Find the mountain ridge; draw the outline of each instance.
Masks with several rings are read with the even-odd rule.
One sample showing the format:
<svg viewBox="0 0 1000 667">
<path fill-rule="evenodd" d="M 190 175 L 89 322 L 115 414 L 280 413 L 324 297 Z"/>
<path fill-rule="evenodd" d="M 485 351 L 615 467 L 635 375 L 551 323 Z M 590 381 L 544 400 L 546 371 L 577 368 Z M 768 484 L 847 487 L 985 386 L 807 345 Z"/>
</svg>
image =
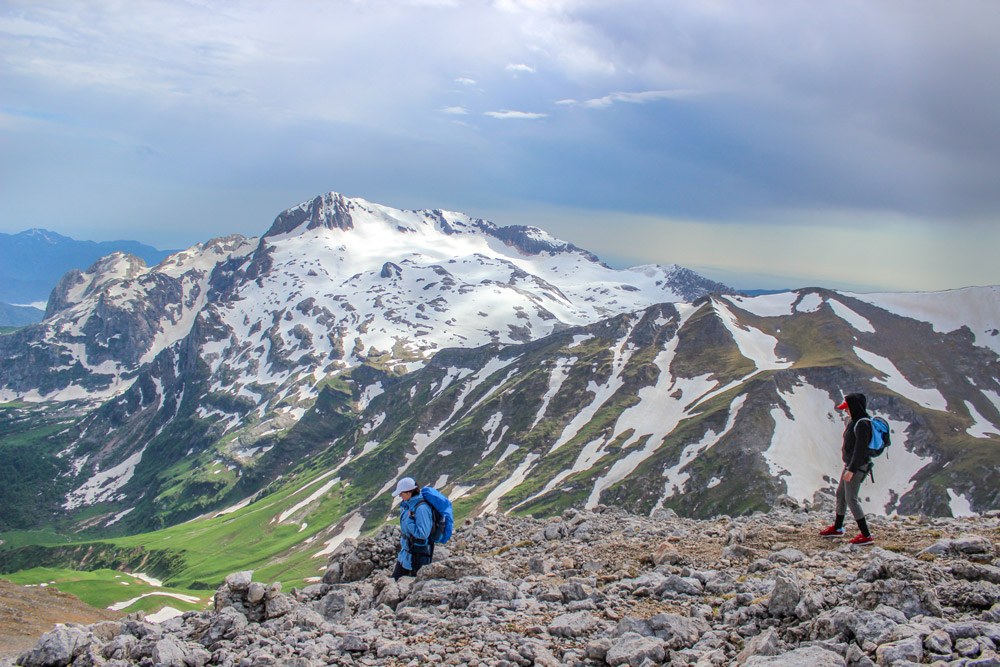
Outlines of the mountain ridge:
<svg viewBox="0 0 1000 667">
<path fill-rule="evenodd" d="M 892 467 L 880 465 L 866 501 L 873 513 L 961 514 L 998 508 L 997 453 L 989 446 L 1000 437 L 1000 373 L 996 345 L 1000 314 L 1000 290 L 991 287 L 929 294 L 855 294 L 817 288 L 753 297 L 738 295 L 679 267 L 654 265 L 614 271 L 591 254 L 528 227 L 497 235 L 495 225 L 447 211 L 402 211 L 330 193 L 283 212 L 261 238 L 231 237 L 202 244 L 151 270 L 118 256 L 90 275 L 69 276 L 47 323 L 0 339 L 0 391 L 5 399 L 92 401 L 55 436 L 40 437 L 44 403 L 5 411 L 19 438 L 38 438 L 63 474 L 49 489 L 74 526 L 98 537 L 167 527 L 312 483 L 336 500 L 312 499 L 277 521 L 281 525 L 312 525 L 301 538 L 329 544 L 378 528 L 390 510 L 386 490 L 404 473 L 446 489 L 466 516 L 507 512 L 544 515 L 610 503 L 643 514 L 666 508 L 691 516 L 737 515 L 767 508 L 785 494 L 804 502 L 835 487 L 840 434 L 834 406 L 845 391 L 862 390 L 895 427 Z"/>
</svg>

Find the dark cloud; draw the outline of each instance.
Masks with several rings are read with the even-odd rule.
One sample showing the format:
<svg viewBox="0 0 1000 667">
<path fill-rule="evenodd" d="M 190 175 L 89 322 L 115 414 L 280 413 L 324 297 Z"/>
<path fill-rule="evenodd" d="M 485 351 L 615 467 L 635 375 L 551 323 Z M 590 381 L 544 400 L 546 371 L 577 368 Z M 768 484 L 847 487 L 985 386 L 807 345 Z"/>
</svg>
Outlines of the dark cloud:
<svg viewBox="0 0 1000 667">
<path fill-rule="evenodd" d="M 259 233 L 279 207 L 291 205 L 331 188 L 393 205 L 462 208 L 474 214 L 502 202 L 611 210 L 739 225 L 797 217 L 829 222 L 831 211 L 848 211 L 859 220 L 900 216 L 947 235 L 950 224 L 994 224 L 1000 209 L 1000 4 L 991 1 L 786 3 L 619 0 L 498 0 L 492 3 L 407 1 L 351 3 L 181 3 L 152 0 L 125 11 L 118 2 L 95 0 L 81 8 L 54 1 L 0 6 L 0 139 L 4 144 L 0 172 L 12 186 L 0 202 L 4 231 L 18 231 L 53 189 L 73 193 L 59 217 L 66 225 L 109 224 L 135 229 L 137 211 L 156 201 L 155 222 L 202 241 L 203 231 Z M 249 202 L 268 208 L 252 216 Z"/>
</svg>

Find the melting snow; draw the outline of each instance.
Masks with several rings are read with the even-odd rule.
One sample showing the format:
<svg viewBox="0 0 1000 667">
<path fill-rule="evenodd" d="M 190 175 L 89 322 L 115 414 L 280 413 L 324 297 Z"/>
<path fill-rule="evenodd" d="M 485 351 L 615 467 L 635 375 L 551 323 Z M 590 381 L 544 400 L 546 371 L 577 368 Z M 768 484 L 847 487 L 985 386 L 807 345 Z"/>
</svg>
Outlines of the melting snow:
<svg viewBox="0 0 1000 667">
<path fill-rule="evenodd" d="M 519 446 L 511 444 L 507 446 L 506 450 L 504 452 L 500 457 L 494 467 L 498 466 L 511 455 L 519 449 Z"/>
<path fill-rule="evenodd" d="M 792 362 L 780 359 L 776 355 L 775 350 L 778 343 L 777 339 L 757 329 L 739 324 L 732 312 L 723 305 L 721 301 L 715 301 L 715 308 L 721 320 L 732 335 L 742 355 L 754 362 L 759 370 L 774 370 L 787 368 L 791 366 Z"/>
<path fill-rule="evenodd" d="M 283 512 L 278 516 L 277 520 L 280 524 L 285 521 L 294 514 L 308 505 L 318 500 L 327 493 L 337 484 L 341 481 L 341 478 L 335 477 L 327 482 L 305 499 Z"/>
<path fill-rule="evenodd" d="M 796 305 L 795 308 L 798 312 L 817 312 L 823 303 L 823 299 L 818 293 L 811 292 L 804 295 Z"/>
<path fill-rule="evenodd" d="M 143 448 L 117 465 L 105 471 L 96 473 L 81 486 L 69 494 L 64 504 L 64 508 L 72 509 L 111 499 L 115 493 L 129 482 L 134 474 L 135 468 L 141 460 L 145 449 Z"/>
<path fill-rule="evenodd" d="M 968 288 L 941 292 L 918 293 L 849 294 L 856 298 L 897 314 L 930 323 L 936 332 L 947 333 L 968 325 L 974 335 L 977 345 L 991 349 L 1000 356 L 1000 337 L 991 333 L 1000 328 L 1000 313 L 997 308 L 1000 303 L 1000 286 Z"/>
<path fill-rule="evenodd" d="M 677 464 L 663 471 L 663 475 L 666 479 L 664 490 L 664 497 L 657 503 L 657 507 L 662 507 L 665 500 L 684 491 L 690 475 L 682 471 L 699 456 L 719 442 L 723 436 L 729 432 L 735 424 L 736 419 L 747 398 L 745 393 L 732 402 L 726 424 L 719 434 L 709 429 L 699 442 L 688 445 L 682 450 Z M 709 488 L 715 485 L 709 484 Z"/>
<path fill-rule="evenodd" d="M 355 513 L 345 522 L 342 530 L 335 536 L 324 544 L 324 548 L 313 556 L 316 557 L 322 557 L 329 556 L 342 543 L 348 539 L 355 539 L 359 537 L 365 520 L 362 515 Z"/>
<path fill-rule="evenodd" d="M 561 358 L 556 361 L 551 372 L 549 380 L 549 387 L 542 399 L 542 403 L 530 428 L 533 429 L 541 420 L 544 416 L 548 405 L 552 398 L 556 395 L 567 378 L 571 369 L 578 359 L 576 356 L 569 358 Z"/>
<path fill-rule="evenodd" d="M 973 420 L 973 425 L 966 430 L 972 436 L 978 438 L 987 438 L 991 435 L 1000 435 L 1000 430 L 982 416 L 971 402 L 965 400 L 965 404 Z"/>
<path fill-rule="evenodd" d="M 870 333 L 874 333 L 876 330 L 869 320 L 860 315 L 844 304 L 832 298 L 828 303 L 836 314 L 843 319 L 855 329 L 861 332 Z"/>
<path fill-rule="evenodd" d="M 144 621 L 151 623 L 161 623 L 167 620 L 180 616 L 185 613 L 173 607 L 167 606 L 154 613 L 144 616 Z"/>
<path fill-rule="evenodd" d="M 775 317 L 791 315 L 793 311 L 793 305 L 800 296 L 795 292 L 782 292 L 777 294 L 765 295 L 755 297 L 727 296 L 722 298 L 744 310 L 760 317 Z"/>
<path fill-rule="evenodd" d="M 385 392 L 381 382 L 377 382 L 366 387 L 360 398 L 358 407 L 359 411 L 364 411 L 372 401 L 378 396 Z"/>
<path fill-rule="evenodd" d="M 885 376 L 885 379 L 873 378 L 875 382 L 882 384 L 894 392 L 928 408 L 940 411 L 947 411 L 947 402 L 937 389 L 924 389 L 916 387 L 905 378 L 891 360 L 855 346 L 854 351 L 861 360 L 873 367 Z"/>
<path fill-rule="evenodd" d="M 535 453 L 529 453 L 524 460 L 512 474 L 509 478 L 493 489 L 484 502 L 480 514 L 494 513 L 498 507 L 500 499 L 505 495 L 518 486 L 527 478 L 527 474 L 532 464 L 540 456 Z"/>
<path fill-rule="evenodd" d="M 951 511 L 953 517 L 974 516 L 979 514 L 972 509 L 970 498 L 969 500 L 968 496 L 959 494 L 952 489 L 948 487 L 947 492 L 949 496 L 949 503 Z"/>
<path fill-rule="evenodd" d="M 628 329 L 621 338 L 612 348 L 614 355 L 610 377 L 604 385 L 598 385 L 592 380 L 588 385 L 587 392 L 593 394 L 594 398 L 591 403 L 579 411 L 564 429 L 561 435 L 552 446 L 549 453 L 555 452 L 559 448 L 571 440 L 585 425 L 591 421 L 601 406 L 617 392 L 624 384 L 624 380 L 621 376 L 621 372 L 627 365 L 636 348 L 627 342 L 637 323 L 634 319 Z M 676 347 L 676 342 L 671 342 Z"/>
<path fill-rule="evenodd" d="M 587 334 L 583 335 L 575 335 L 572 340 L 570 344 L 566 346 L 568 350 L 580 346 L 584 342 L 595 338 L 595 336 L 591 334 Z"/>
<path fill-rule="evenodd" d="M 196 603 L 200 601 L 200 598 L 193 596 L 163 591 L 158 591 L 144 594 L 126 601 L 119 602 L 107 607 L 109 610 L 118 611 L 125 609 L 141 599 L 154 596 L 162 596 L 180 600 L 191 603 Z"/>
</svg>

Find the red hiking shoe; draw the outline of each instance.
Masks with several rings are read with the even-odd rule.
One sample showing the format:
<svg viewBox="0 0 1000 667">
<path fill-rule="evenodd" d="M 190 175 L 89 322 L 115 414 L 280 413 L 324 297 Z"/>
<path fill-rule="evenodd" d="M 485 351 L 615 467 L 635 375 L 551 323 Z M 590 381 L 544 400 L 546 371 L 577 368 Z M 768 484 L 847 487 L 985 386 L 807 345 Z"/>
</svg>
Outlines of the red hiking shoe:
<svg viewBox="0 0 1000 667">
<path fill-rule="evenodd" d="M 845 532 L 843 528 L 835 528 L 832 524 L 823 529 L 819 532 L 819 536 L 824 537 L 841 537 L 845 535 Z"/>
<path fill-rule="evenodd" d="M 874 541 L 873 537 L 864 535 L 860 533 L 848 541 L 852 544 L 863 546 L 868 545 L 872 545 Z"/>
</svg>

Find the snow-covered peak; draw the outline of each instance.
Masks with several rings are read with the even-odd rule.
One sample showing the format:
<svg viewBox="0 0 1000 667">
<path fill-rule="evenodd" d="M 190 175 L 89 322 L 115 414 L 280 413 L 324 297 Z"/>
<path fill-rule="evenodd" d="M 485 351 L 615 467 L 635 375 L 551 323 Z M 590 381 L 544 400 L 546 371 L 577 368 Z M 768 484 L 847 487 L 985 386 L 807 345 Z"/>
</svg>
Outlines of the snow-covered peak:
<svg viewBox="0 0 1000 667">
<path fill-rule="evenodd" d="M 219 237 L 173 254 L 156 267 L 157 271 L 176 278 L 191 270 L 211 271 L 220 261 L 224 261 L 230 257 L 236 255 L 244 256 L 250 254 L 256 247 L 258 242 L 257 238 L 250 238 L 237 234 L 224 237 Z"/>
<path fill-rule="evenodd" d="M 370 241 L 374 235 L 387 247 L 399 245 L 450 245 L 444 238 L 459 236 L 473 236 L 500 241 L 505 247 L 515 249 L 519 255 L 530 256 L 546 253 L 567 253 L 576 254 L 594 263 L 600 263 L 596 256 L 559 239 L 536 227 L 522 226 L 499 227 L 491 222 L 473 218 L 463 213 L 440 210 L 401 210 L 332 192 L 328 192 L 280 213 L 264 237 L 267 242 L 277 242 L 290 236 L 301 235 L 319 229 L 353 235 L 365 230 Z"/>
</svg>

